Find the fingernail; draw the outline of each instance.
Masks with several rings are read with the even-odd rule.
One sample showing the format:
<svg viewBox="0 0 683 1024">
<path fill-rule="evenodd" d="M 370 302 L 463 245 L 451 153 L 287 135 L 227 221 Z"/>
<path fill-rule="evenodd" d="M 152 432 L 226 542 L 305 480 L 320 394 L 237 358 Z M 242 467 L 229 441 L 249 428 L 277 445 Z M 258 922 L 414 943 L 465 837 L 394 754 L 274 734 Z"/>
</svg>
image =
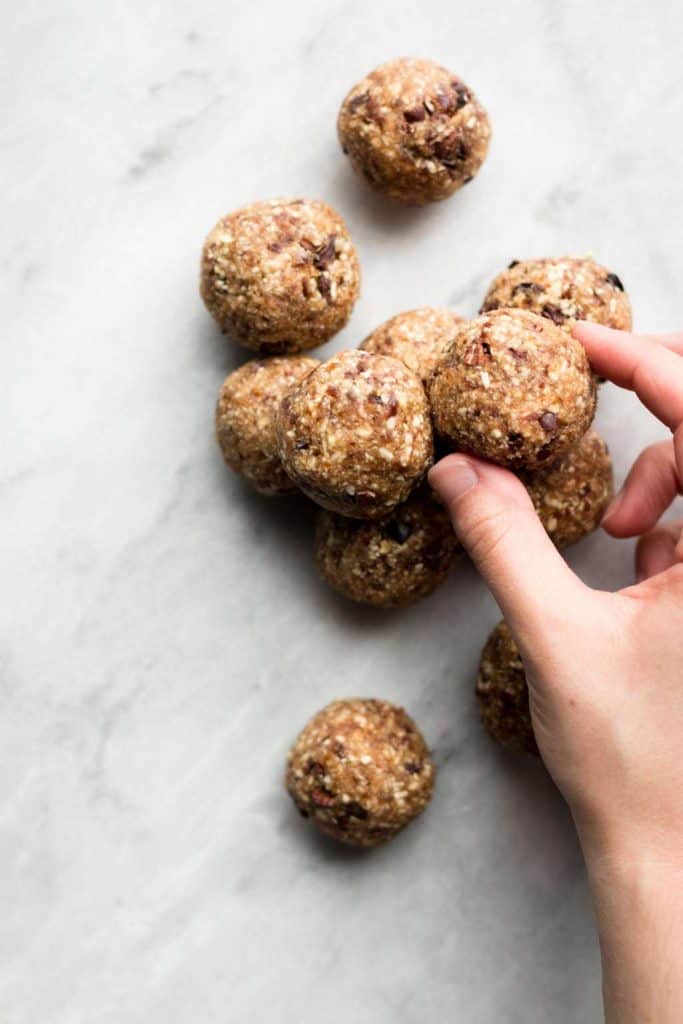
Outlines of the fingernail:
<svg viewBox="0 0 683 1024">
<path fill-rule="evenodd" d="M 601 526 L 604 526 L 607 522 L 617 511 L 622 503 L 623 497 L 623 492 L 619 492 L 610 503 L 601 520 Z"/>
<path fill-rule="evenodd" d="M 477 484 L 479 479 L 474 467 L 464 456 L 438 464 L 430 473 L 429 481 L 446 505 L 455 501 Z"/>
</svg>

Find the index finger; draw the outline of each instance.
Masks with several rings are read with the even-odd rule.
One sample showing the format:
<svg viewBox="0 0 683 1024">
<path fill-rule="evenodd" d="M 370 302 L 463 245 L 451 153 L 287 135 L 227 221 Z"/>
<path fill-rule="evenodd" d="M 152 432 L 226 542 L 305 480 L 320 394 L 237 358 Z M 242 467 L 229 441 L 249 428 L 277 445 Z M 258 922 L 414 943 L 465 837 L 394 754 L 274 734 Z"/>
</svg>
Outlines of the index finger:
<svg viewBox="0 0 683 1024">
<path fill-rule="evenodd" d="M 583 345 L 593 368 L 600 374 L 619 386 L 634 391 L 649 410 L 674 432 L 683 421 L 683 359 L 677 351 L 680 336 L 674 335 L 664 336 L 661 341 L 645 335 L 638 336 L 587 322 L 578 322 L 573 333 Z"/>
</svg>

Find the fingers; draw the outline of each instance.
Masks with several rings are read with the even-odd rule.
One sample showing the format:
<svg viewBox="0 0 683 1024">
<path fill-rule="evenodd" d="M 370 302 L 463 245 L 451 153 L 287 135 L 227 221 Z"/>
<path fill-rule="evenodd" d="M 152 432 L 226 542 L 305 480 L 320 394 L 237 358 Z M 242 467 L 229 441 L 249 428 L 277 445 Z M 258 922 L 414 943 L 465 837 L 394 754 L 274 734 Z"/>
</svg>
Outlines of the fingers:
<svg viewBox="0 0 683 1024">
<path fill-rule="evenodd" d="M 665 339 L 661 342 L 644 335 L 637 336 L 586 322 L 579 322 L 573 331 L 585 348 L 590 362 L 596 372 L 620 386 L 634 391 L 646 407 L 673 431 L 683 422 L 683 359 L 678 352 L 678 335 L 668 336 L 668 348 Z"/>
<path fill-rule="evenodd" d="M 662 524 L 639 539 L 636 551 L 636 579 L 640 582 L 665 571 L 677 562 L 683 560 L 683 549 L 681 549 L 681 540 L 683 536 L 683 521 Z"/>
<path fill-rule="evenodd" d="M 635 339 L 640 344 L 644 341 L 653 343 L 656 345 L 663 345 L 671 351 L 683 356 L 683 332 L 678 331 L 671 334 L 635 334 L 631 333 L 631 337 Z M 628 334 L 631 332 L 614 331 L 610 328 L 603 328 L 601 330 L 610 331 L 614 334 Z M 591 322 L 585 321 L 586 325 Z"/>
<path fill-rule="evenodd" d="M 642 452 L 634 464 L 624 484 L 607 511 L 602 524 L 606 531 L 616 537 L 630 537 L 645 534 L 653 528 L 680 491 L 680 486 L 673 444 L 668 440 L 649 447 Z"/>
<path fill-rule="evenodd" d="M 678 332 L 659 335 L 644 335 L 648 340 L 661 345 L 673 352 L 683 356 L 683 333 Z"/>
<path fill-rule="evenodd" d="M 517 637 L 530 638 L 553 618 L 564 618 L 587 590 L 571 571 L 549 539 L 521 482 L 510 472 L 469 456 L 453 454 L 440 461 L 430 472 L 429 482 L 449 510 L 456 533 L 487 582 L 505 617 Z"/>
</svg>

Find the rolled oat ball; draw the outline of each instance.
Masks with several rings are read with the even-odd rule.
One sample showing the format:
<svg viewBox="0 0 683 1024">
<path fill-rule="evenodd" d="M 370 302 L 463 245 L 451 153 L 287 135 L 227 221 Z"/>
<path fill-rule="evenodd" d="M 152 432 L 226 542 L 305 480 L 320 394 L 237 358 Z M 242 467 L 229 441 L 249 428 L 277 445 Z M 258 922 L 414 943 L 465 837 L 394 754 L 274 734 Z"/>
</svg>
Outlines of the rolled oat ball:
<svg viewBox="0 0 683 1024">
<path fill-rule="evenodd" d="M 376 328 L 359 346 L 363 350 L 397 358 L 426 382 L 453 339 L 455 327 L 464 322 L 464 318 L 447 309 L 424 307 L 396 315 Z"/>
<path fill-rule="evenodd" d="M 530 495 L 537 513 L 551 538 L 559 549 L 577 542 L 598 528 L 614 492 L 612 461 L 606 443 L 594 430 L 590 430 L 568 454 L 551 466 L 533 471 L 521 471 L 520 476 Z"/>
<path fill-rule="evenodd" d="M 288 755 L 286 786 L 302 816 L 310 818 L 323 832 L 347 844 L 365 847 L 377 846 L 393 838 L 425 808 L 432 795 L 435 772 L 425 741 L 412 720 L 404 710 L 386 701 L 371 699 L 345 699 L 331 703 L 312 718 L 302 731 Z"/>
<path fill-rule="evenodd" d="M 529 753 L 539 755 L 533 730 L 529 705 L 529 697 L 525 672 L 519 652 L 506 623 L 502 620 L 489 636 L 482 652 L 476 686 L 476 694 L 482 723 L 490 737 L 511 753 Z"/>
<path fill-rule="evenodd" d="M 389 608 L 409 605 L 428 595 L 445 580 L 455 560 L 459 547 L 446 511 L 426 485 L 416 491 L 387 517 L 373 522 L 350 519 L 325 510 L 319 512 L 316 525 L 315 558 L 320 574 L 333 588 L 352 600 L 370 605 Z"/>
<path fill-rule="evenodd" d="M 323 507 L 354 518 L 380 519 L 405 499 L 430 466 L 433 454 L 432 430 L 425 393 L 419 379 L 398 360 L 358 350 L 345 350 L 335 355 L 307 376 L 286 395 L 280 407 L 277 423 L 280 456 L 285 470 L 302 491 Z"/>
<path fill-rule="evenodd" d="M 346 324 L 359 293 L 360 275 L 358 260 L 344 221 L 331 207 L 321 201 L 276 199 L 248 205 L 221 219 L 206 238 L 202 256 L 200 289 L 203 300 L 222 330 L 240 344 L 263 354 L 295 352 L 312 348 L 326 342 Z"/>
<path fill-rule="evenodd" d="M 353 87 L 342 103 L 337 123 L 339 139 L 355 170 L 375 189 L 405 203 L 420 204 L 445 199 L 474 177 L 486 157 L 490 135 L 489 118 L 470 87 L 450 71 L 429 60 L 400 58 L 379 66 Z"/>
<path fill-rule="evenodd" d="M 250 361 L 228 375 L 221 388 L 215 415 L 216 437 L 227 465 L 247 480 L 260 494 L 271 495 L 294 493 L 298 490 L 283 470 L 278 451 L 275 417 L 283 397 L 291 387 L 319 365 L 319 360 L 304 356 L 284 356 Z"/>
<path fill-rule="evenodd" d="M 596 386 L 583 346 L 570 334 L 561 330 L 547 319 L 523 310 L 507 309 L 484 314 L 460 327 L 446 355 L 437 366 L 427 385 L 436 432 L 456 450 L 470 453 L 511 468 L 536 468 L 563 455 L 576 445 L 592 423 L 596 401 Z"/>
<path fill-rule="evenodd" d="M 588 257 L 563 257 L 516 261 L 494 279 L 482 304 L 481 313 L 511 307 L 526 309 L 550 319 L 553 323 L 570 331 L 577 320 L 589 320 L 615 329 L 630 330 L 632 326 L 631 306 L 623 285 L 617 275 Z"/>
</svg>

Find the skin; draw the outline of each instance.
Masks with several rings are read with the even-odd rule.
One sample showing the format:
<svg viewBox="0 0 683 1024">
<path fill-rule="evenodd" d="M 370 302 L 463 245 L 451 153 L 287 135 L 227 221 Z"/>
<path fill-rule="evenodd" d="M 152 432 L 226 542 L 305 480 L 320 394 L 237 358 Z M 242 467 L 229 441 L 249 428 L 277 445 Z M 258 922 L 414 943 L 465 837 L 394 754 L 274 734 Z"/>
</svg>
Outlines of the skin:
<svg viewBox="0 0 683 1024">
<path fill-rule="evenodd" d="M 602 523 L 612 537 L 638 537 L 635 585 L 614 594 L 591 590 L 575 576 L 549 541 L 521 484 L 510 472 L 468 456 L 450 455 L 432 469 L 429 481 L 449 508 L 454 528 L 488 583 L 514 635 L 525 663 L 535 735 L 544 761 L 572 811 L 585 859 L 595 908 L 602 955 L 605 1019 L 610 1024 L 679 1024 L 683 1017 L 683 581 L 683 522 L 662 524 L 660 518 L 683 488 L 683 335 L 636 336 L 581 322 L 573 332 L 584 345 L 595 371 L 632 392 L 671 431 L 672 437 L 643 451 Z"/>
</svg>

